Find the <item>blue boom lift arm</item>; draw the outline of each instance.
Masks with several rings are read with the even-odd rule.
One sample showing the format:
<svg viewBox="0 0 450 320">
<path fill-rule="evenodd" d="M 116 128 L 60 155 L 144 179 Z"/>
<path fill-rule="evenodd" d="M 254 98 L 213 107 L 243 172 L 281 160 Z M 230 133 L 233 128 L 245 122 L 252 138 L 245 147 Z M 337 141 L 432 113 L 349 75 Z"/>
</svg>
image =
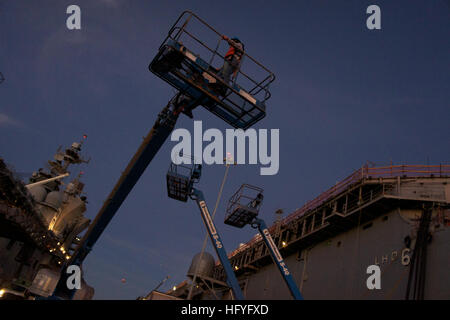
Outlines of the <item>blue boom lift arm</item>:
<svg viewBox="0 0 450 320">
<path fill-rule="evenodd" d="M 266 102 L 270 97 L 269 86 L 275 79 L 274 74 L 254 59 L 245 53 L 246 63 L 254 63 L 253 67 L 263 71 L 264 78 L 256 80 L 244 73 L 241 66 L 238 73 L 247 79 L 252 83 L 247 89 L 235 84 L 226 84 L 216 73 L 214 68 L 211 64 L 215 58 L 225 61 L 218 51 L 223 36 L 192 12 L 184 11 L 170 30 L 168 35 L 161 46 L 158 53 L 149 66 L 150 71 L 167 82 L 179 92 L 160 113 L 157 120 L 128 165 L 95 218 L 72 256 L 65 265 L 81 265 L 88 254 L 145 170 L 174 128 L 180 111 L 192 118 L 191 110 L 200 105 L 221 118 L 236 128 L 247 128 L 265 117 Z M 188 22 L 192 19 L 196 20 L 204 27 L 215 34 L 219 41 L 215 50 L 206 45 L 187 30 Z M 70 298 L 74 295 L 74 291 L 66 288 L 67 275 L 64 268 L 53 297 Z M 205 49 L 212 53 L 209 63 L 202 59 L 196 54 L 181 44 L 181 38 L 189 37 L 199 50 Z M 222 93 L 212 89 L 210 81 L 219 83 Z M 171 106 L 184 99 L 184 105 L 171 110 Z M 235 293 L 236 299 L 240 295 Z"/>
<path fill-rule="evenodd" d="M 236 277 L 229 260 L 221 238 L 213 221 L 210 214 L 202 191 L 194 188 L 194 183 L 198 183 L 200 179 L 202 166 L 200 164 L 186 165 L 182 163 L 178 165 L 171 163 L 169 170 L 166 177 L 167 183 L 168 196 L 173 199 L 185 202 L 190 198 L 196 201 L 199 208 L 204 223 L 214 248 L 227 276 L 227 284 L 231 289 L 236 300 L 243 300 L 244 297 Z"/>
<path fill-rule="evenodd" d="M 244 297 L 229 260 L 225 249 L 222 241 L 208 210 L 202 191 L 193 188 L 191 197 L 196 201 L 201 213 L 203 221 L 206 227 L 212 243 L 227 276 L 227 282 L 231 289 L 236 300 L 243 300 Z"/>
<path fill-rule="evenodd" d="M 251 225 L 254 228 L 258 229 L 269 251 L 274 262 L 277 266 L 285 282 L 289 289 L 291 294 L 295 300 L 303 300 L 303 297 L 300 292 L 290 272 L 289 271 L 285 262 L 273 240 L 267 227 L 265 221 L 259 218 L 255 218 Z"/>
<path fill-rule="evenodd" d="M 80 266 L 103 232 L 108 224 L 114 216 L 147 167 L 166 140 L 174 128 L 179 115 L 173 108 L 173 98 L 159 114 L 157 119 L 152 128 L 141 144 L 139 148 L 120 177 L 114 188 L 109 195 L 81 241 L 81 242 L 66 265 L 76 265 Z M 64 269 L 60 280 L 55 291 L 54 296 L 67 299 L 71 299 L 75 290 L 69 290 L 66 285 L 67 276 Z"/>
</svg>

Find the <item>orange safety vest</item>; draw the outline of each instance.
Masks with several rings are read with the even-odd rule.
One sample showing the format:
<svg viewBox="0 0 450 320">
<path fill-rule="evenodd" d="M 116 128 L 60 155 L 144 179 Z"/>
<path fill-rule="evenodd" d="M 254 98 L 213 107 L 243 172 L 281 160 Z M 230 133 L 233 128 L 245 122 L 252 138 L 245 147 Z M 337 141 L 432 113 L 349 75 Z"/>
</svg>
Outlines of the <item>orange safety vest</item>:
<svg viewBox="0 0 450 320">
<path fill-rule="evenodd" d="M 236 55 L 236 57 L 240 59 L 242 55 L 242 51 L 240 50 L 238 49 L 241 49 L 243 50 L 243 46 L 239 41 L 237 44 L 239 48 L 237 49 L 232 45 L 231 44 L 226 54 L 225 55 L 225 59 L 229 59 Z"/>
<path fill-rule="evenodd" d="M 232 46 L 230 46 L 230 47 L 226 54 L 225 55 L 225 59 L 227 59 L 229 57 L 233 56 L 235 53 L 235 48 Z"/>
</svg>

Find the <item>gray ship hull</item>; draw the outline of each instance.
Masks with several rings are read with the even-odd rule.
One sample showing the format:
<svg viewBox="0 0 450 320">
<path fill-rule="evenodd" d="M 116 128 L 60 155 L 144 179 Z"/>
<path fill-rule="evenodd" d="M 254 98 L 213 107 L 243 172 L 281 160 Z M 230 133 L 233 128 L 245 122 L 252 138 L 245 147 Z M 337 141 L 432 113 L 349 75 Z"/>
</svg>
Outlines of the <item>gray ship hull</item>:
<svg viewBox="0 0 450 320">
<path fill-rule="evenodd" d="M 305 299 L 405 299 L 412 253 L 412 249 L 405 246 L 404 238 L 413 236 L 415 232 L 415 223 L 410 220 L 411 216 L 421 213 L 417 211 L 396 209 L 356 228 L 325 240 L 305 249 L 300 253 L 287 256 L 285 260 Z M 450 276 L 448 275 L 450 263 L 450 228 L 442 225 L 434 230 L 431 241 L 428 246 L 427 263 L 427 271 L 425 285 L 425 299 L 450 299 Z M 274 264 L 268 264 L 260 269 L 255 273 L 246 277 L 245 295 L 247 299 L 292 299 L 289 291 Z M 368 289 L 366 283 L 370 275 L 367 271 L 367 266 L 378 264 L 381 271 L 381 289 Z"/>
<path fill-rule="evenodd" d="M 297 285 L 305 299 L 450 299 L 450 275 L 448 271 L 450 264 L 450 166 L 405 166 L 363 167 L 284 219 L 273 225 L 269 230 L 276 245 L 280 251 Z M 259 234 L 232 252 L 229 257 L 246 299 L 293 299 Z M 211 285 L 202 285 L 203 278 L 194 293 L 194 299 L 231 299 L 230 293 L 225 286 L 215 290 Z M 226 276 L 222 267 L 218 263 L 211 272 L 211 277 L 222 282 L 226 281 Z M 181 298 L 187 297 L 185 288 L 170 293 Z M 379 285 L 373 287 L 378 272 Z"/>
</svg>

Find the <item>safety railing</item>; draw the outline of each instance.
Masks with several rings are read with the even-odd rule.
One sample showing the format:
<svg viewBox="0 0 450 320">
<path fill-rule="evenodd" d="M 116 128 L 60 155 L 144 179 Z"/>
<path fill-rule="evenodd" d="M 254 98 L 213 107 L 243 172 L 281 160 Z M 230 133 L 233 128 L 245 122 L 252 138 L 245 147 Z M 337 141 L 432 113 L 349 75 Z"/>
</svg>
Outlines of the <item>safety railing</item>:
<svg viewBox="0 0 450 320">
<path fill-rule="evenodd" d="M 441 165 L 395 165 L 380 167 L 371 167 L 373 168 L 366 167 L 362 168 L 363 172 L 363 176 L 366 178 L 390 177 L 399 176 L 413 177 L 428 176 L 447 176 L 450 172 L 450 165 L 445 165 L 439 164 Z"/>
<path fill-rule="evenodd" d="M 243 184 L 233 195 L 229 200 L 228 205 L 226 211 L 227 214 L 231 214 L 237 207 L 246 206 L 255 201 L 256 197 L 264 191 L 258 187 L 246 184 Z M 255 207 L 255 210 L 259 210 L 262 203 L 262 197 L 260 202 L 259 201 Z"/>
<path fill-rule="evenodd" d="M 342 192 L 351 185 L 358 182 L 364 178 L 368 179 L 373 178 L 387 178 L 400 176 L 401 177 L 441 176 L 450 176 L 450 165 L 390 165 L 392 166 L 376 167 L 372 167 L 364 166 L 354 172 L 349 176 L 311 201 L 306 203 L 304 206 L 294 212 L 283 220 L 283 223 L 288 223 L 300 215 L 317 207 L 326 201 Z"/>
<path fill-rule="evenodd" d="M 281 221 L 281 224 L 285 225 L 308 212 L 317 208 L 322 204 L 336 196 L 351 186 L 365 179 L 389 178 L 396 177 L 450 177 L 450 165 L 441 164 L 439 165 L 394 165 L 379 167 L 368 167 L 367 165 L 355 171 L 350 175 L 311 201 L 307 202 L 304 206 L 295 211 Z M 229 258 L 245 250 L 261 240 L 259 236 L 254 236 L 251 240 L 229 254 Z M 268 229 L 271 233 L 276 228 L 275 224 Z"/>
<path fill-rule="evenodd" d="M 210 70 L 220 70 L 225 61 L 223 44 L 226 43 L 225 49 L 229 48 L 227 41 L 223 39 L 221 34 L 206 22 L 195 14 L 189 11 L 184 11 L 178 18 L 173 25 L 170 30 L 160 49 L 166 44 L 169 39 L 181 43 L 192 52 L 203 59 L 209 65 L 204 71 L 229 88 L 227 96 L 234 94 L 239 94 L 232 85 L 225 83 L 221 77 Z M 248 54 L 244 50 L 239 68 L 235 77 L 233 83 L 258 100 L 263 103 L 270 98 L 269 85 L 274 81 L 275 76 L 272 72 L 259 62 Z M 194 28 L 197 22 L 202 28 Z M 215 60 L 219 60 L 218 65 Z M 215 43 L 211 46 L 209 43 Z M 195 29 L 195 33 L 191 30 Z"/>
</svg>

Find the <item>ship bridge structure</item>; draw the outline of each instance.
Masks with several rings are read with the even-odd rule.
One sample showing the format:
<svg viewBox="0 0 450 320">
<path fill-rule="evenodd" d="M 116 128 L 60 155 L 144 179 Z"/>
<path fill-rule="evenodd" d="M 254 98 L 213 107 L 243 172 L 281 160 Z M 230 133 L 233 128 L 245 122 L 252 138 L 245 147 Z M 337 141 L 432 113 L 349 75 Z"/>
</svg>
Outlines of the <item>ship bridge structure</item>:
<svg viewBox="0 0 450 320">
<path fill-rule="evenodd" d="M 48 296 L 52 293 L 59 278 L 59 273 L 63 265 L 73 253 L 80 240 L 78 236 L 88 227 L 90 220 L 83 215 L 86 210 L 86 197 L 83 192 L 84 184 L 80 180 L 82 173 L 66 183 L 60 181 L 70 175 L 69 169 L 72 165 L 90 162 L 81 157 L 80 153 L 83 142 L 74 142 L 71 146 L 63 150 L 59 148 L 53 159 L 48 161 L 48 170 L 41 168 L 30 176 L 28 183 L 21 181 L 15 172 L 6 165 L 0 157 L 0 287 L 10 297 Z M 77 298 L 91 298 L 94 290 L 82 280 L 85 289 L 79 291 Z"/>
<path fill-rule="evenodd" d="M 431 290 L 437 286 L 439 272 L 446 273 L 435 266 L 441 264 L 448 266 L 448 251 L 450 236 L 450 165 L 395 165 L 380 167 L 370 167 L 366 165 L 355 171 L 349 176 L 269 228 L 274 242 L 293 270 L 294 277 L 306 299 L 315 298 L 350 299 L 378 298 L 418 299 L 450 297 L 450 291 Z M 245 283 L 246 299 L 289 299 L 289 294 L 269 282 L 272 274 L 270 254 L 260 235 L 256 235 L 248 242 L 229 254 L 229 259 L 241 283 Z M 366 267 L 372 264 L 383 266 L 397 263 L 407 269 L 401 271 L 401 277 L 395 281 L 398 285 L 391 287 L 390 298 L 378 292 L 368 292 L 366 285 Z M 219 280 L 224 278 L 223 268 L 218 263 L 214 270 L 214 277 Z M 427 254 L 426 247 L 443 244 L 447 249 L 446 255 L 437 249 L 429 249 Z M 426 266 L 435 270 L 434 275 L 430 277 L 426 271 Z M 330 280 L 340 276 L 340 270 L 345 282 Z M 425 282 L 425 274 L 429 276 L 431 283 Z M 437 296 L 425 294 L 433 291 Z M 431 240 L 435 233 L 435 243 Z M 362 278 L 355 280 L 356 274 Z"/>
</svg>

